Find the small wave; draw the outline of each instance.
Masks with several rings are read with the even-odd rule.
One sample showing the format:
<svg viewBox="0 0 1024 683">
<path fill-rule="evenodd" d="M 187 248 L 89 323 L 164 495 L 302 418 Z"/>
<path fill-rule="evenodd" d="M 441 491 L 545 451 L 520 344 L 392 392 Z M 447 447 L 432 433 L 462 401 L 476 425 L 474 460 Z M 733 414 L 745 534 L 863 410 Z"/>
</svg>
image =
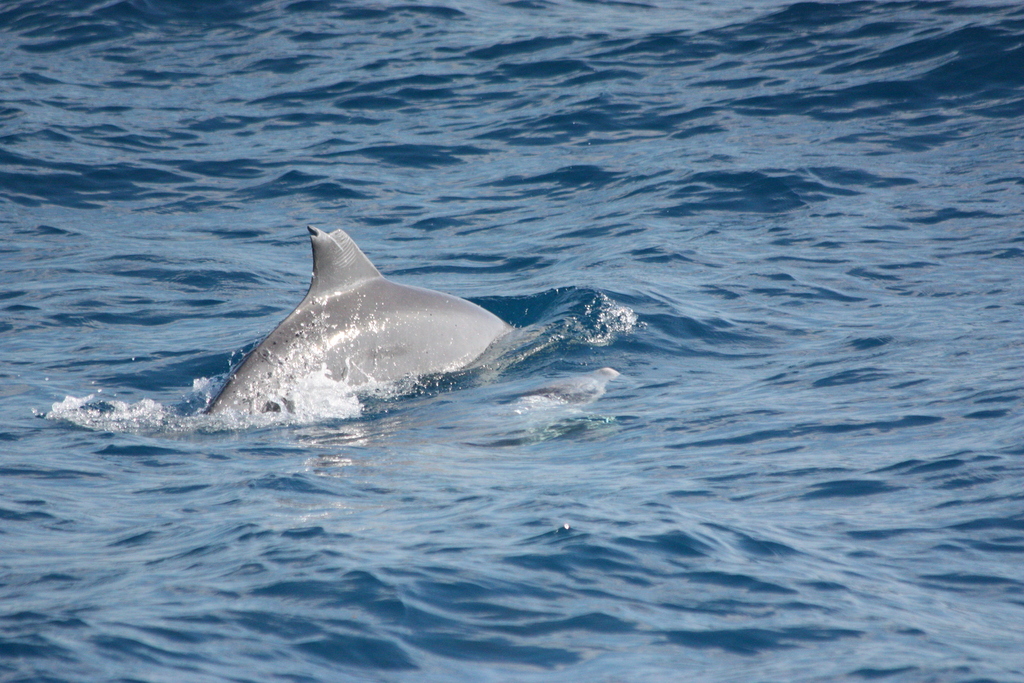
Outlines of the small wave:
<svg viewBox="0 0 1024 683">
<path fill-rule="evenodd" d="M 583 341 L 589 345 L 602 346 L 610 344 L 618 335 L 631 333 L 637 329 L 640 325 L 637 314 L 627 306 L 616 303 L 602 293 L 599 293 L 597 301 L 587 306 L 586 311 L 588 319 L 592 320 L 592 324 L 583 337 Z"/>
<path fill-rule="evenodd" d="M 520 361 L 553 347 L 564 350 L 566 345 L 601 346 L 610 345 L 620 336 L 632 333 L 644 326 L 633 309 L 612 299 L 600 291 L 570 287 L 554 289 L 522 297 L 506 297 L 482 300 L 485 306 L 522 330 L 511 353 Z"/>
<path fill-rule="evenodd" d="M 619 336 L 629 334 L 642 327 L 636 312 L 628 306 L 615 302 L 602 292 L 591 292 L 593 299 L 582 304 L 580 312 L 571 312 L 565 318 L 551 326 L 550 343 L 567 342 L 589 346 L 607 346 L 613 343 Z"/>
</svg>

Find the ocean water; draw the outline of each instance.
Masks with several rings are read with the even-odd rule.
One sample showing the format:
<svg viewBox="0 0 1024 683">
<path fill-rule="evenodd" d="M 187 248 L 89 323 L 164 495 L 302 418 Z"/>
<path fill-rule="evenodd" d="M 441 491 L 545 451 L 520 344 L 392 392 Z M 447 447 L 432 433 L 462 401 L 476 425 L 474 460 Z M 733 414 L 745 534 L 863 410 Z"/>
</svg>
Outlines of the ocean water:
<svg viewBox="0 0 1024 683">
<path fill-rule="evenodd" d="M 1024 681 L 1024 8 L 1008 1 L 739 2 L 515 0 L 344 1 L 12 0 L 0 8 L 0 681 L 602 681 Z M 519 328 L 513 344 L 477 368 L 359 394 L 320 382 L 298 413 L 212 418 L 201 413 L 229 370 L 303 298 L 311 269 L 306 225 L 346 229 L 389 279 L 468 297 Z M 621 372 L 601 396 L 575 404 L 522 395 L 605 366 Z"/>
</svg>

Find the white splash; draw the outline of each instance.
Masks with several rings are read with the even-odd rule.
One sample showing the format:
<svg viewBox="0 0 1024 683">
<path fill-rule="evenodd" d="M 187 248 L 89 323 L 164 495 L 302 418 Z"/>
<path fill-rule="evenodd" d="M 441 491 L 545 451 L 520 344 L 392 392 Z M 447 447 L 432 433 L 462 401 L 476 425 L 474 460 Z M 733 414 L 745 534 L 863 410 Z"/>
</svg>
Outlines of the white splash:
<svg viewBox="0 0 1024 683">
<path fill-rule="evenodd" d="M 158 402 L 148 398 L 132 403 L 100 397 L 95 393 L 84 397 L 66 396 L 63 401 L 52 404 L 50 411 L 45 414 L 46 419 L 67 422 L 89 429 L 100 431 L 141 433 L 184 431 L 182 423 L 187 419 Z"/>
<path fill-rule="evenodd" d="M 362 415 L 362 406 L 358 396 L 347 385 L 331 380 L 324 368 L 300 378 L 294 389 L 293 412 L 251 414 L 229 411 L 216 415 L 208 415 L 201 410 L 212 398 L 219 384 L 211 378 L 199 378 L 193 381 L 193 388 L 178 405 L 169 406 L 148 398 L 133 402 L 120 401 L 95 392 L 84 397 L 66 396 L 62 401 L 53 403 L 45 419 L 66 422 L 90 430 L 148 434 L 178 434 L 242 430 L 274 425 L 303 425 L 334 419 L 350 419 Z"/>
</svg>

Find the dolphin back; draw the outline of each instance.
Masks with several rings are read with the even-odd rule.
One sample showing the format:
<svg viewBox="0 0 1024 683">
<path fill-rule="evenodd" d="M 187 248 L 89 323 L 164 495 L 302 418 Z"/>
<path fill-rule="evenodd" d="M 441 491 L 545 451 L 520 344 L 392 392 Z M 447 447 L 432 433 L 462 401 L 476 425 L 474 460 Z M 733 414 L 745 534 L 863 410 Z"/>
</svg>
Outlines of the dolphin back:
<svg viewBox="0 0 1024 683">
<path fill-rule="evenodd" d="M 512 329 L 502 320 L 473 303 L 445 293 L 398 284 L 385 279 L 343 230 L 326 233 L 310 226 L 314 266 L 309 291 L 295 310 L 238 365 L 206 412 L 215 413 L 230 409 L 251 412 L 292 410 L 296 386 L 312 374 L 323 374 L 351 389 L 404 378 L 457 370 L 475 361 L 496 340 Z"/>
</svg>

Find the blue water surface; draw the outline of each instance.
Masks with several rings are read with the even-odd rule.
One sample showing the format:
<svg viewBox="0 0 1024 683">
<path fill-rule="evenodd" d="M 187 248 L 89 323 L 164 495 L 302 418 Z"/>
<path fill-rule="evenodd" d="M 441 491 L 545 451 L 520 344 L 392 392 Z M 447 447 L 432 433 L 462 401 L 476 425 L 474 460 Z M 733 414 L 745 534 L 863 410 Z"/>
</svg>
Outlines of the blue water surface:
<svg viewBox="0 0 1024 683">
<path fill-rule="evenodd" d="M 780 1 L 386 0 L 13 0 L 0 6 L 0 673 L 3 681 L 894 681 L 1024 681 L 1024 9 L 1013 1 Z M 469 298 L 521 329 L 513 345 L 481 367 L 361 396 L 314 392 L 306 412 L 214 419 L 201 412 L 233 366 L 303 298 L 311 268 L 306 225 L 347 230 L 388 278 Z M 538 386 L 608 366 L 623 373 L 589 404 L 517 398 Z"/>
</svg>

